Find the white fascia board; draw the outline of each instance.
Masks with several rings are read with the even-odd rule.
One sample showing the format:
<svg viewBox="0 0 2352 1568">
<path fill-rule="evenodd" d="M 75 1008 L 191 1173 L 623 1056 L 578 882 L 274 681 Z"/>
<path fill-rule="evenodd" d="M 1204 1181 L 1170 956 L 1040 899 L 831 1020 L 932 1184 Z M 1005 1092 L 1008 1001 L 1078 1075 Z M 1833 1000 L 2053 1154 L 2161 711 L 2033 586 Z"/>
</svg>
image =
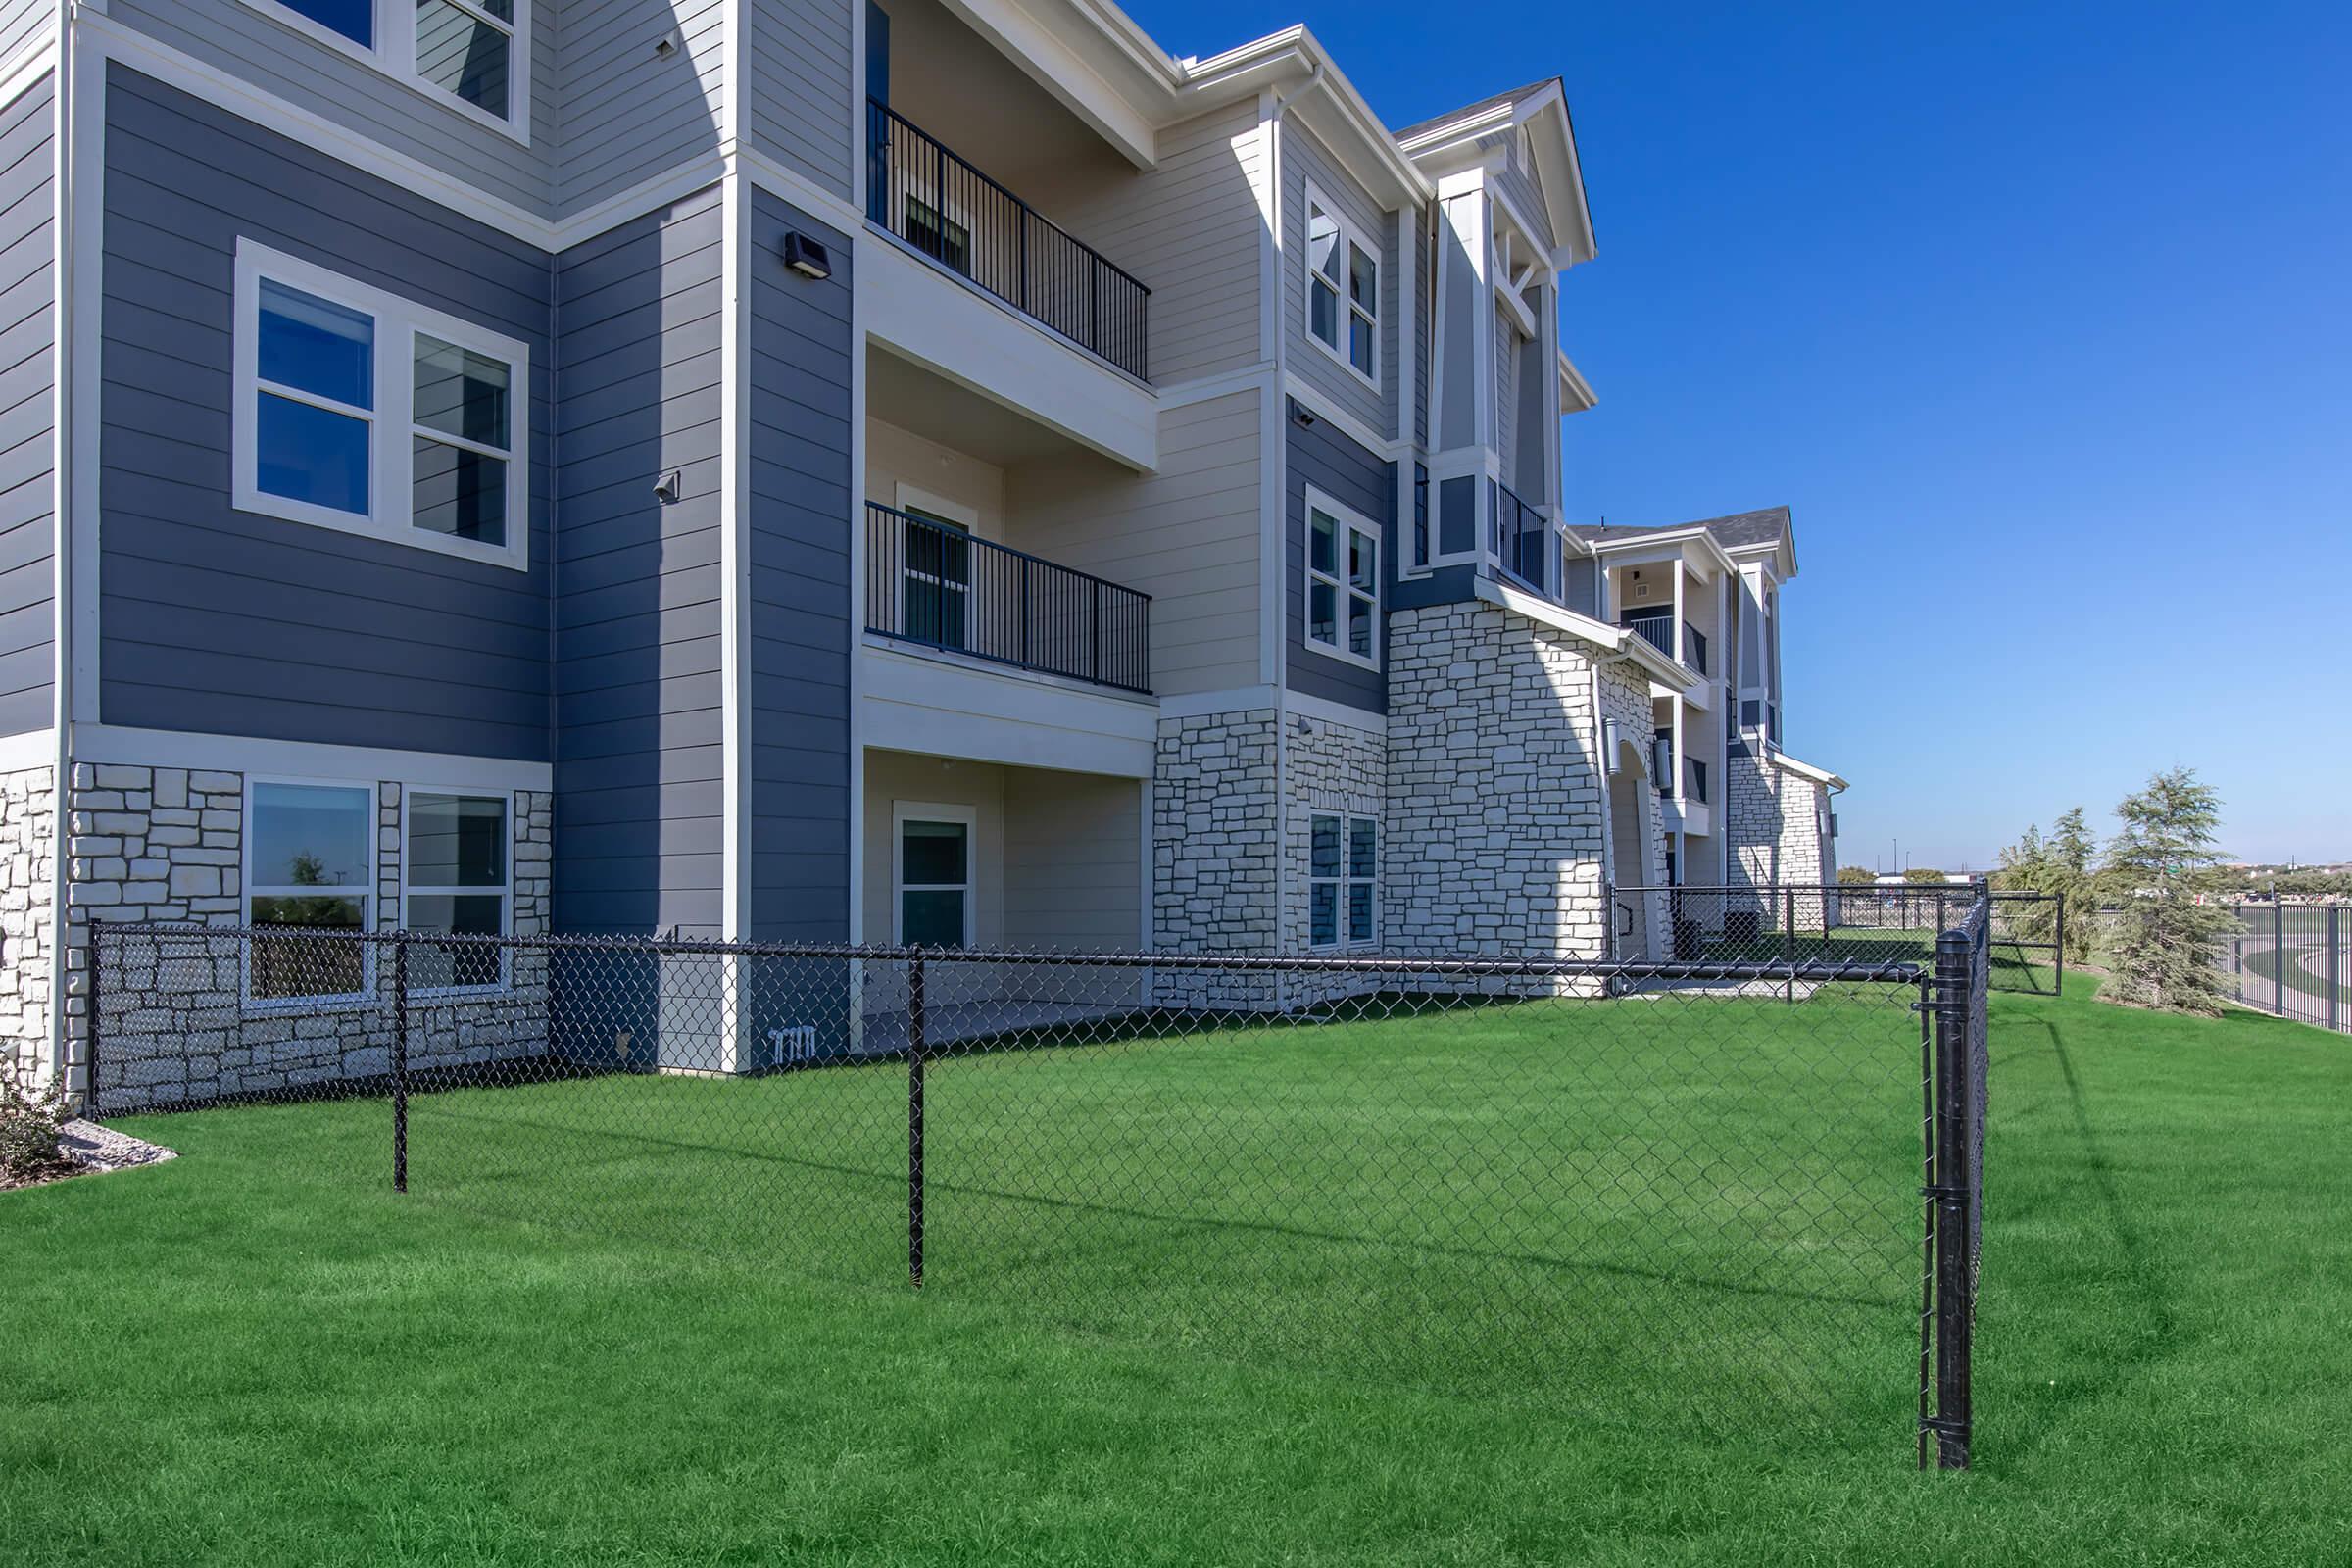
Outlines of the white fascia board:
<svg viewBox="0 0 2352 1568">
<path fill-rule="evenodd" d="M 858 293 L 864 297 L 867 338 L 975 393 L 1142 473 L 1158 466 L 1157 398 L 1150 388 L 1094 358 L 867 223 L 858 248 Z"/>
<path fill-rule="evenodd" d="M 1767 755 L 1776 765 L 1829 787 L 1834 792 L 1839 792 L 1849 788 L 1848 781 L 1834 772 L 1802 761 L 1778 749 L 1768 749 Z"/>
<path fill-rule="evenodd" d="M 1160 77 L 1147 108 L 1106 79 L 1070 39 L 1090 33 L 1136 58 L 1135 39 L 1142 35 L 1124 16 L 1106 8 L 1070 4 L 1053 6 L 1059 27 L 1010 0 L 943 0 L 946 9 L 962 21 L 1141 171 L 1156 168 L 1155 111 L 1164 112 L 1176 85 L 1174 63 L 1151 45 L 1165 68 L 1144 67 Z M 1117 38 L 1103 29 L 1113 16 L 1135 35 Z"/>
<path fill-rule="evenodd" d="M 1563 413 L 1568 414 L 1588 411 L 1596 406 L 1597 396 L 1587 379 L 1573 362 L 1565 350 L 1561 349 L 1558 354 L 1558 370 Z"/>
<path fill-rule="evenodd" d="M 1609 652 L 1628 657 L 1657 681 L 1683 692 L 1699 681 L 1700 676 L 1630 630 L 1613 626 L 1482 576 L 1474 584 L 1477 597 Z"/>
<path fill-rule="evenodd" d="M 1728 553 L 1728 558 L 1744 564 L 1750 564 L 1769 566 L 1775 581 L 1786 581 L 1797 574 L 1792 541 L 1785 530 L 1781 540 L 1734 547 Z"/>
<path fill-rule="evenodd" d="M 1180 62 L 1186 83 L 1178 94 L 1178 118 L 1188 118 L 1269 85 L 1279 87 L 1316 77 L 1324 90 L 1285 107 L 1311 113 L 1311 124 L 1351 175 L 1358 179 L 1385 208 L 1397 208 L 1428 200 L 1434 192 L 1429 180 L 1400 149 L 1378 117 L 1318 39 L 1304 25 L 1297 25 L 1208 59 Z"/>
<path fill-rule="evenodd" d="M 858 652 L 865 675 L 859 700 L 859 733 L 864 747 L 1029 767 L 1138 778 L 1151 778 L 1156 764 L 1157 706 L 1148 698 L 1115 694 L 940 657 L 904 652 L 868 640 Z"/>
<path fill-rule="evenodd" d="M 1667 559 L 1667 552 L 1657 551 L 1660 546 L 1697 544 L 1726 574 L 1737 570 L 1734 555 L 1727 552 L 1709 530 L 1696 526 L 1662 529 L 1638 536 L 1592 541 L 1596 553 L 1605 556 L 1626 557 L 1619 564 L 1640 564 L 1651 558 L 1635 553 L 1656 551 L 1656 559 Z"/>
<path fill-rule="evenodd" d="M 85 723 L 75 725 L 73 761 L 318 778 L 404 781 L 422 778 L 469 788 L 546 792 L 552 790 L 552 764 L 536 761 Z"/>
</svg>

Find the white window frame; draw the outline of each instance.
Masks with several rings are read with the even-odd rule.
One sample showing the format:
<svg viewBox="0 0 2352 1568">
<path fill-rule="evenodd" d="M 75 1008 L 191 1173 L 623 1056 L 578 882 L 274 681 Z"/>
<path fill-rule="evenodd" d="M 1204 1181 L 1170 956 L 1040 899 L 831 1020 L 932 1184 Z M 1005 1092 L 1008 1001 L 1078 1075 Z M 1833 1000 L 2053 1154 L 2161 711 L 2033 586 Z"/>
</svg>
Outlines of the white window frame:
<svg viewBox="0 0 2352 1568">
<path fill-rule="evenodd" d="M 442 784 L 403 782 L 401 788 L 400 929 L 414 930 L 410 902 L 416 896 L 477 897 L 496 892 L 501 898 L 500 937 L 514 935 L 516 801 L 513 791 Z M 411 874 L 416 863 L 413 843 L 416 823 L 415 799 L 419 795 L 500 800 L 505 809 L 503 882 L 496 888 L 414 884 Z M 512 989 L 512 952 L 503 948 L 499 950 L 499 977 L 494 983 L 474 986 L 418 987 L 412 990 L 412 997 L 468 997 L 501 995 Z"/>
<path fill-rule="evenodd" d="M 502 118 L 470 103 L 420 74 L 416 62 L 416 0 L 373 0 L 373 46 L 363 44 L 277 0 L 243 0 L 244 4 L 296 32 L 376 70 L 425 97 L 502 134 L 526 144 L 530 141 L 529 110 L 531 98 L 532 0 L 514 0 L 515 17 L 512 24 L 501 22 L 473 0 L 450 0 L 454 7 L 510 33 L 509 117 Z"/>
<path fill-rule="evenodd" d="M 328 892 L 275 884 L 258 886 L 252 861 L 258 836 L 255 825 L 257 789 L 266 786 L 290 786 L 347 791 L 364 797 L 367 803 L 368 872 L 365 881 L 350 891 L 361 900 L 361 933 L 371 934 L 377 930 L 381 864 L 377 787 L 374 783 L 336 778 L 251 773 L 245 775 L 238 862 L 239 923 L 251 928 L 253 901 L 258 898 L 343 896 L 340 888 Z M 360 992 L 278 998 L 256 998 L 252 986 L 253 940 L 241 944 L 239 990 L 243 1008 L 257 1012 L 317 1012 L 372 1005 L 381 979 L 375 943 L 363 943 L 363 983 Z"/>
<path fill-rule="evenodd" d="M 905 879 L 904 851 L 906 824 L 910 821 L 959 823 L 966 829 L 966 861 L 963 887 L 965 951 L 979 946 L 976 919 L 976 896 L 980 870 L 980 854 L 976 807 L 902 800 L 893 802 L 891 923 L 893 946 L 904 946 L 904 896 L 909 889 Z M 946 891 L 947 884 L 916 884 L 911 891 Z"/>
<path fill-rule="evenodd" d="M 523 571 L 529 567 L 531 400 L 529 346 L 240 236 L 236 250 L 233 345 L 232 483 L 235 509 Z M 260 490 L 257 469 L 260 292 L 266 278 L 374 318 L 373 410 L 357 410 L 286 388 L 299 401 L 369 420 L 369 512 L 366 516 Z M 509 448 L 504 452 L 433 429 L 420 430 L 414 420 L 415 361 L 420 334 L 501 360 L 511 365 Z M 503 546 L 435 533 L 414 523 L 414 437 L 419 433 L 443 445 L 503 458 L 507 465 L 508 538 Z"/>
<path fill-rule="evenodd" d="M 1385 252 L 1311 181 L 1306 184 L 1300 244 L 1302 335 L 1341 365 L 1348 373 L 1377 392 L 1382 390 L 1381 294 L 1384 284 Z M 1340 236 L 1337 251 L 1342 272 L 1336 284 L 1338 343 L 1328 342 L 1314 332 L 1312 311 L 1313 286 L 1316 279 L 1311 235 L 1317 211 L 1332 220 Z M 1369 311 L 1354 304 L 1349 286 L 1349 245 L 1362 250 L 1374 267 L 1374 283 Z M 1367 373 L 1355 365 L 1348 352 L 1352 314 L 1364 314 L 1371 326 L 1372 370 Z"/>
<path fill-rule="evenodd" d="M 1380 881 L 1385 853 L 1381 840 L 1379 817 L 1356 812 L 1314 810 L 1308 814 L 1308 867 L 1307 938 L 1309 950 L 1322 952 L 1371 949 L 1378 947 L 1380 927 Z M 1326 818 L 1339 821 L 1342 867 L 1339 876 L 1320 876 L 1313 871 L 1313 837 L 1316 820 Z M 1326 944 L 1313 941 L 1313 890 L 1319 883 L 1335 885 L 1335 940 Z M 1371 889 L 1372 930 L 1368 937 L 1357 939 L 1348 934 L 1349 892 L 1359 884 Z M 1373 831 L 1374 870 L 1370 878 L 1351 874 L 1352 830 L 1360 823 L 1368 823 Z"/>
<path fill-rule="evenodd" d="M 1301 543 L 1301 636 L 1305 647 L 1312 652 L 1375 671 L 1381 669 L 1384 593 L 1381 529 L 1364 515 L 1309 484 L 1304 491 Z M 1371 596 L 1371 645 L 1369 657 L 1354 654 L 1346 644 L 1350 600 L 1358 594 L 1347 574 L 1348 531 L 1367 534 L 1373 547 L 1374 580 Z M 1312 558 L 1313 514 L 1318 510 L 1332 516 L 1341 528 L 1335 555 L 1336 575 L 1317 570 Z M 1326 642 L 1313 635 L 1312 590 L 1319 581 L 1333 586 L 1337 611 L 1334 626 L 1336 642 Z"/>
</svg>

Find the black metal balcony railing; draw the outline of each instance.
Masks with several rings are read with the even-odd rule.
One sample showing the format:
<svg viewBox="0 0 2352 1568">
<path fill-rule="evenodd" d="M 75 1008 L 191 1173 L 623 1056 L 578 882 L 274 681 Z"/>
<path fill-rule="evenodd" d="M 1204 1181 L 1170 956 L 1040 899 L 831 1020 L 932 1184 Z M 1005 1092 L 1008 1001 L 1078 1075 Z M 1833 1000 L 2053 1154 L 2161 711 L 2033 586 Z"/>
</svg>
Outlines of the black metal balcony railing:
<svg viewBox="0 0 2352 1568">
<path fill-rule="evenodd" d="M 1138 379 L 1148 379 L 1148 287 L 1029 207 L 1025 202 L 879 101 L 869 99 L 868 216 L 872 220 L 945 267 Z"/>
<path fill-rule="evenodd" d="M 1673 617 L 1670 612 L 1632 612 L 1622 615 L 1621 624 L 1633 631 L 1670 658 L 1675 656 Z"/>
<path fill-rule="evenodd" d="M 1547 553 L 1552 539 L 1547 518 L 1505 486 L 1495 484 L 1494 550 L 1504 571 L 1518 583 L 1540 595 L 1549 597 Z"/>
<path fill-rule="evenodd" d="M 867 629 L 875 634 L 1017 667 L 1142 693 L 1150 692 L 1148 594 L 978 538 L 958 528 L 870 502 L 867 507 Z"/>
</svg>

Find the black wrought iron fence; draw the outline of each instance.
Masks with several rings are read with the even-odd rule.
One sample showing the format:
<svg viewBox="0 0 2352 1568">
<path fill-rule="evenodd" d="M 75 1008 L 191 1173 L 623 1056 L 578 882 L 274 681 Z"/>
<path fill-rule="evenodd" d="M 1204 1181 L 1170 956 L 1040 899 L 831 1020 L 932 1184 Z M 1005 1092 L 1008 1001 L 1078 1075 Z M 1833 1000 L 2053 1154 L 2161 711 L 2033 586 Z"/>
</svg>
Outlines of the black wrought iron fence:
<svg viewBox="0 0 2352 1568">
<path fill-rule="evenodd" d="M 971 535 L 965 530 L 871 502 L 867 507 L 866 627 L 874 633 L 1002 663 L 1142 693 L 1150 691 L 1150 595 Z"/>
<path fill-rule="evenodd" d="M 984 1310 L 1242 1358 L 1283 1357 L 1356 1375 L 1552 1401 L 1623 1419 L 1718 1425 L 1765 1400 L 1798 1429 L 1909 1426 L 1914 1331 L 1926 1332 L 1917 1417 L 1951 1464 L 1967 1457 L 1966 1352 L 1942 1246 L 1960 1210 L 1919 1208 L 1970 1200 L 1980 1167 L 1950 1152 L 1982 1129 L 1983 1057 L 1946 1051 L 1944 1030 L 1983 1030 L 1984 987 L 1954 982 L 1946 953 L 1802 955 L 1790 962 L 1012 953 L 582 937 L 516 939 L 96 925 L 88 1002 L 94 1114 L 174 1111 L 267 1116 L 270 1147 L 305 1180 L 378 1183 L 488 1217 L 631 1233 L 857 1281 L 908 1283 Z"/>
<path fill-rule="evenodd" d="M 2228 968 L 2241 1004 L 2333 1030 L 2352 1030 L 2352 924 L 2340 904 L 2307 905 L 2276 900 L 2232 906 L 2237 924 L 2227 954 Z"/>
<path fill-rule="evenodd" d="M 1149 288 L 1032 208 L 1023 200 L 881 102 L 868 100 L 868 218 L 935 261 L 1140 380 L 1149 378 Z"/>
</svg>

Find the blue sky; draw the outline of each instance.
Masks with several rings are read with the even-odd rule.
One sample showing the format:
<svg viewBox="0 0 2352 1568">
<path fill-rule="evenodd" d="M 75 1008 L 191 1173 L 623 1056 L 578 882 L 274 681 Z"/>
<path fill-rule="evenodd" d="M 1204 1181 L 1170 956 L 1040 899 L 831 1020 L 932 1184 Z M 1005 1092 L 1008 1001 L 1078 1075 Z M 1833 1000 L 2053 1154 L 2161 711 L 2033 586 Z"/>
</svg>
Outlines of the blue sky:
<svg viewBox="0 0 2352 1568">
<path fill-rule="evenodd" d="M 2096 819 L 2154 769 L 2187 763 L 2224 792 L 2228 848 L 2248 858 L 2352 858 L 2352 712 L 2344 703 L 2352 615 L 2343 541 L 2352 511 L 2352 7 L 2310 5 L 1565 5 L 1496 0 L 1443 7 L 1263 0 L 1131 0 L 1130 13 L 1175 54 L 1207 54 L 1303 20 L 1392 125 L 1553 73 L 1566 78 L 1600 251 L 1563 282 L 1563 339 L 1601 402 L 1564 422 L 1566 502 L 1576 517 L 1661 523 L 1786 502 L 1797 517 L 1801 576 L 1787 592 L 1791 752 L 1847 775 L 1840 852 L 1847 863 L 1887 864 L 1895 837 L 1913 864 L 1982 865 L 2024 826 L 2082 802 Z"/>
</svg>

